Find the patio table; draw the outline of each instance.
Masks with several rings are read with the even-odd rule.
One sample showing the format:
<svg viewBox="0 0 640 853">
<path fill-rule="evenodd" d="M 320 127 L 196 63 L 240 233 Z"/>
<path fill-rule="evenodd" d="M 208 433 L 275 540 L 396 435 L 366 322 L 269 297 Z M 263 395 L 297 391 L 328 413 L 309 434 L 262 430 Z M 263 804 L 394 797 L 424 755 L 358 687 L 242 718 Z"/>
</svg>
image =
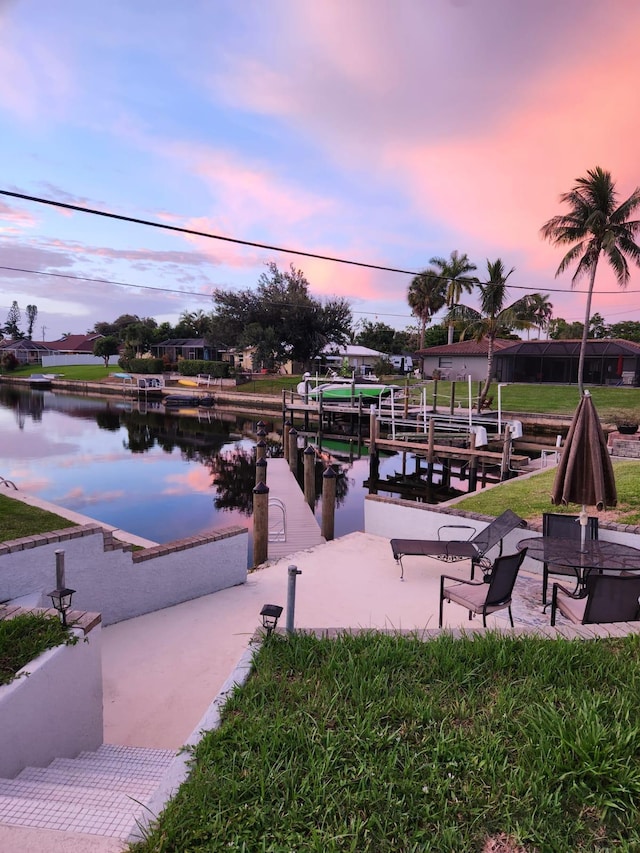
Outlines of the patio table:
<svg viewBox="0 0 640 853">
<path fill-rule="evenodd" d="M 575 571 L 578 584 L 584 587 L 587 576 L 591 570 L 603 571 L 640 571 L 640 549 L 620 543 L 600 540 L 586 540 L 583 544 L 575 540 L 552 537 L 529 537 L 517 542 L 517 551 L 527 548 L 527 555 L 538 561 L 571 569 Z"/>
</svg>

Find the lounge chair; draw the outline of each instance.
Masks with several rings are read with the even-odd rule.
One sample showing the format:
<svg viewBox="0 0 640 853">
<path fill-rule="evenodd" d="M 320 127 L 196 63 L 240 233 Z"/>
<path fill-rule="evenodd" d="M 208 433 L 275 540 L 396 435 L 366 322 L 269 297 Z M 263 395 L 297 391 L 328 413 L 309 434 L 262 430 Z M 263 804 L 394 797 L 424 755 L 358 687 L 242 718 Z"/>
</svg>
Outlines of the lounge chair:
<svg viewBox="0 0 640 853">
<path fill-rule="evenodd" d="M 543 537 L 549 537 L 574 540 L 578 544 L 581 539 L 581 529 L 579 521 L 580 516 L 554 513 L 543 513 Z M 545 608 L 548 604 L 547 599 L 548 579 L 549 575 L 575 576 L 575 569 L 552 564 L 543 563 L 543 581 L 542 602 Z M 598 540 L 598 517 L 589 517 L 586 532 L 586 538 L 592 540 Z"/>
<path fill-rule="evenodd" d="M 511 608 L 512 594 L 520 566 L 526 553 L 526 549 L 518 553 L 497 557 L 492 566 L 488 583 L 485 582 L 486 578 L 480 581 L 464 580 L 446 575 L 441 575 L 439 613 L 439 628 L 442 627 L 444 601 L 457 603 L 469 610 L 469 620 L 476 613 L 481 613 L 486 628 L 486 615 L 507 608 L 511 626 L 514 626 Z M 445 581 L 452 581 L 446 585 Z"/>
<path fill-rule="evenodd" d="M 602 624 L 618 622 L 631 622 L 640 620 L 640 574 L 607 574 L 591 573 L 586 580 L 586 593 L 582 590 L 578 593 L 569 590 L 557 583 L 553 583 L 551 609 L 551 626 L 555 626 L 557 610 L 574 624 Z"/>
<path fill-rule="evenodd" d="M 401 565 L 401 579 L 404 579 L 404 569 L 402 561 L 403 556 L 427 556 L 446 562 L 454 562 L 467 559 L 471 560 L 471 579 L 473 580 L 476 565 L 486 571 L 491 567 L 491 562 L 486 556 L 487 552 L 496 546 L 500 546 L 499 556 L 502 554 L 502 540 L 509 533 L 518 527 L 526 527 L 526 522 L 510 510 L 507 510 L 476 534 L 476 528 L 470 525 L 447 524 L 438 528 L 438 539 L 433 540 L 415 539 L 391 539 L 390 543 L 395 561 Z M 470 531 L 465 539 L 451 539 L 441 538 L 444 531 L 456 531 L 460 530 Z"/>
</svg>

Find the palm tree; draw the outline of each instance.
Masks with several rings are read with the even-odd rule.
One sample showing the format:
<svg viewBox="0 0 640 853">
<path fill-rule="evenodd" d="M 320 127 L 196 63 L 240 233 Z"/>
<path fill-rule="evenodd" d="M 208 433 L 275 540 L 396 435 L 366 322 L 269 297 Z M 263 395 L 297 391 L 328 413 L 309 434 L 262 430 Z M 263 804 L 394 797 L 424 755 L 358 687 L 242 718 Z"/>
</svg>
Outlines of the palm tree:
<svg viewBox="0 0 640 853">
<path fill-rule="evenodd" d="M 433 315 L 445 305 L 445 288 L 443 280 L 435 270 L 425 270 L 414 277 L 408 289 L 408 301 L 413 313 L 419 318 L 419 349 L 423 349 L 426 325 Z"/>
<path fill-rule="evenodd" d="M 525 296 L 530 314 L 529 318 L 534 326 L 539 330 L 541 336 L 546 330 L 546 335 L 548 340 L 548 326 L 553 314 L 553 306 L 549 299 L 549 294 L 542 294 L 537 292 Z"/>
<path fill-rule="evenodd" d="M 527 317 L 528 311 L 527 297 L 522 297 L 507 307 L 504 306 L 507 294 L 506 281 L 514 271 L 514 267 L 505 274 L 505 269 L 501 258 L 493 262 L 487 261 L 488 280 L 484 283 L 479 283 L 481 311 L 462 305 L 457 305 L 449 313 L 447 318 L 450 323 L 462 325 L 462 338 L 468 336 L 477 341 L 488 340 L 487 359 L 487 372 L 485 382 L 478 399 L 478 412 L 482 411 L 491 383 L 496 338 L 511 334 L 513 329 L 527 329 L 533 324 Z"/>
<path fill-rule="evenodd" d="M 469 277 L 468 273 L 475 271 L 477 267 L 469 261 L 466 253 L 459 255 L 457 250 L 453 250 L 448 260 L 441 257 L 434 257 L 430 259 L 430 263 L 437 267 L 441 278 L 447 280 L 445 299 L 450 313 L 459 302 L 463 290 L 468 293 L 472 292 L 474 285 L 478 283 L 477 277 Z M 448 344 L 453 344 L 454 325 L 451 321 L 448 327 Z"/>
<path fill-rule="evenodd" d="M 640 225 L 638 220 L 630 221 L 630 217 L 640 204 L 640 187 L 636 188 L 627 200 L 618 205 L 615 184 L 609 172 L 598 167 L 587 171 L 587 177 L 577 178 L 573 188 L 560 196 L 560 201 L 569 205 L 569 213 L 555 216 L 544 224 L 541 229 L 542 236 L 554 245 L 572 244 L 556 271 L 556 277 L 566 270 L 574 261 L 578 261 L 572 280 L 572 288 L 583 275 L 589 274 L 589 282 L 578 367 L 578 387 L 581 397 L 584 391 L 583 380 L 585 355 L 593 291 L 599 258 L 603 252 L 614 272 L 619 286 L 625 289 L 630 277 L 627 257 L 640 266 L 640 248 L 635 241 Z"/>
</svg>

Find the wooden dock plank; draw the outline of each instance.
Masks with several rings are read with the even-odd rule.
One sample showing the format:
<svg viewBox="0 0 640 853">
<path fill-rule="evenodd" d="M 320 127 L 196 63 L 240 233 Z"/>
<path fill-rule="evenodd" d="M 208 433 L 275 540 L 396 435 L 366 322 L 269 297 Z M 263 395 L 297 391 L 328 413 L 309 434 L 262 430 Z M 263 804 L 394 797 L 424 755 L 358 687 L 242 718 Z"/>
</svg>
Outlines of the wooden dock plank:
<svg viewBox="0 0 640 853">
<path fill-rule="evenodd" d="M 490 451 L 485 451 L 479 448 L 475 449 L 453 447 L 448 445 L 434 445 L 433 450 L 435 455 L 440 455 L 466 458 L 473 457 L 495 461 L 500 461 L 502 457 L 501 453 Z M 429 451 L 429 445 L 424 443 L 404 440 L 380 439 L 376 438 L 375 445 L 387 450 L 419 452 L 426 455 Z M 512 454 L 510 458 L 511 463 L 526 464 L 529 458 L 525 456 Z M 367 441 L 367 446 L 371 443 Z"/>
<path fill-rule="evenodd" d="M 268 543 L 268 559 L 275 560 L 293 553 L 310 548 L 325 542 L 313 512 L 305 500 L 303 492 L 284 458 L 269 458 L 267 466 L 267 483 L 270 498 L 277 498 L 284 504 L 286 516 L 286 541 Z"/>
</svg>

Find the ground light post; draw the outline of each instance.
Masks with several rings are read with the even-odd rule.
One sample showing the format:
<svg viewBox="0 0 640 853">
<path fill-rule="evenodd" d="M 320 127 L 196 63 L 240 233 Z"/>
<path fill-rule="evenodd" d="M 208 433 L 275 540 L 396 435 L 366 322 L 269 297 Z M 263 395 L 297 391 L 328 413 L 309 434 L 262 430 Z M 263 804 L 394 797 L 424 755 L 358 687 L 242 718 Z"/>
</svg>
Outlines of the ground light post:
<svg viewBox="0 0 640 853">
<path fill-rule="evenodd" d="M 288 583 L 287 600 L 286 623 L 286 630 L 287 634 L 292 634 L 294 627 L 295 602 L 296 584 L 296 577 L 302 572 L 294 565 L 289 565 L 288 570 Z"/>
</svg>

